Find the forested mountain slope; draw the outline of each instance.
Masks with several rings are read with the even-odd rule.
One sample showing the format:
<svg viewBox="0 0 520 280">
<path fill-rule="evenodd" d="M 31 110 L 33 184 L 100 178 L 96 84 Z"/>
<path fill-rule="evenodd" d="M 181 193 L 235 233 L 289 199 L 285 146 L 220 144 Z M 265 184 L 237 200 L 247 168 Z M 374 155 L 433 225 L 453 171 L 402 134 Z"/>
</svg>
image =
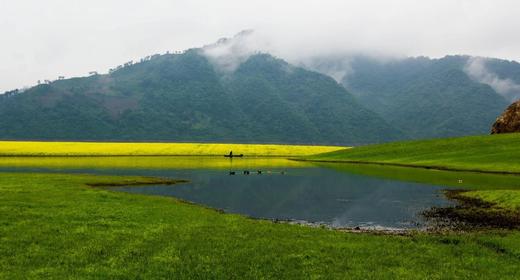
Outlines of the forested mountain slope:
<svg viewBox="0 0 520 280">
<path fill-rule="evenodd" d="M 199 49 L 193 49 L 181 54 L 168 54 L 156 56 L 149 60 L 124 67 L 109 74 L 55 81 L 49 84 L 40 85 L 18 94 L 0 98 L 0 138 L 7 139 L 94 140 L 154 141 L 265 142 L 339 144 L 347 145 L 387 141 L 401 137 L 401 133 L 387 124 L 385 120 L 358 104 L 354 97 L 328 76 L 296 67 L 267 54 L 257 54 L 250 57 L 233 72 L 221 73 Z"/>
</svg>

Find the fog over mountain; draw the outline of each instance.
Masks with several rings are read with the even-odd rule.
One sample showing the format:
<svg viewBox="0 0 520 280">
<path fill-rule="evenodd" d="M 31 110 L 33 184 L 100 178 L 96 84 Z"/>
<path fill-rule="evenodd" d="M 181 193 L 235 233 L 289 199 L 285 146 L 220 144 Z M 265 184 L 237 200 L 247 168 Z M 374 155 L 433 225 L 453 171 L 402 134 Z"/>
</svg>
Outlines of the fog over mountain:
<svg viewBox="0 0 520 280">
<path fill-rule="evenodd" d="M 272 48 L 267 39 L 257 32 L 253 30 L 245 30 L 238 33 L 233 38 L 222 38 L 214 44 L 206 45 L 203 49 L 205 54 L 214 64 L 219 69 L 224 72 L 232 72 L 251 55 L 256 54 L 260 52 L 277 53 L 277 50 Z M 360 57 L 366 57 L 384 64 L 407 60 L 408 57 L 378 53 L 360 52 L 352 51 L 347 48 L 343 51 L 332 54 L 317 54 L 313 56 L 293 56 L 289 61 L 295 64 L 327 75 L 333 78 L 339 83 L 348 84 L 348 76 L 352 74 L 355 70 L 352 66 L 352 61 Z M 509 77 L 501 77 L 486 65 L 494 61 L 504 63 L 511 64 L 509 68 L 515 69 L 520 69 L 520 64 L 514 61 L 503 60 L 481 57 L 462 56 L 465 63 L 462 68 L 467 75 L 472 79 L 477 82 L 489 85 L 499 94 L 509 101 L 514 101 L 520 98 L 520 84 L 510 77 L 517 77 L 514 72 L 503 74 Z"/>
<path fill-rule="evenodd" d="M 409 139 L 455 136 L 487 133 L 494 120 L 510 102 L 520 97 L 520 46 L 520 38 L 515 33 L 520 27 L 516 12 L 520 5 L 513 1 L 440 1 L 422 2 L 406 0 L 386 1 L 247 1 L 220 1 L 216 2 L 151 0 L 145 3 L 134 1 L 69 1 L 51 0 L 44 3 L 27 0 L 10 3 L 0 0 L 0 31 L 5 43 L 0 45 L 0 92 L 9 91 L 0 101 L 1 127 L 4 139 L 88 139 L 126 140 L 205 141 L 245 141 L 359 144 Z M 29 134 L 20 127 L 31 128 Z M 87 130 L 78 124 L 89 125 Z"/>
<path fill-rule="evenodd" d="M 221 37 L 229 37 L 241 30 L 254 29 L 256 35 L 247 45 L 294 63 L 320 56 L 342 56 L 346 54 L 359 53 L 382 57 L 423 55 L 438 58 L 448 54 L 466 54 L 474 56 L 493 57 L 520 61 L 520 37 L 516 36 L 520 23 L 517 19 L 520 8 L 518 1 L 505 0 L 489 1 L 459 0 L 423 1 L 401 0 L 386 1 L 380 0 L 356 1 L 290 1 L 259 0 L 247 1 L 227 0 L 210 2 L 197 0 L 152 0 L 144 2 L 135 0 L 83 1 L 50 0 L 46 1 L 26 0 L 14 1 L 0 0 L 0 33 L 3 42 L 0 46 L 0 92 L 35 85 L 38 80 L 53 80 L 60 76 L 70 77 L 86 75 L 90 71 L 107 72 L 109 68 L 153 54 L 202 46 Z M 343 67 L 331 75 L 337 79 L 347 68 Z M 233 63 L 223 60 L 229 67 L 233 67 Z"/>
<path fill-rule="evenodd" d="M 265 46 L 254 31 L 246 30 L 230 38 L 223 38 L 214 43 L 180 52 L 149 56 L 135 63 L 129 62 L 110 70 L 108 74 L 95 73 L 87 77 L 49 81 L 24 91 L 10 92 L 0 97 L 0 127 L 2 139 L 186 141 L 208 141 L 302 143 L 354 145 L 398 140 L 470 135 L 487 133 L 492 123 L 508 104 L 509 93 L 514 93 L 514 85 L 520 77 L 520 64 L 510 61 L 464 56 L 447 56 L 442 58 L 371 56 L 353 53 L 322 55 L 294 60 L 292 64 L 275 56 L 256 46 Z"/>
<path fill-rule="evenodd" d="M 516 82 L 511 78 L 507 77 L 502 78 L 496 73 L 489 69 L 486 63 L 490 62 L 491 59 L 488 59 L 480 57 L 473 57 L 468 60 L 465 68 L 466 72 L 469 76 L 475 80 L 488 85 L 492 87 L 495 91 L 503 96 L 508 100 L 512 102 L 518 100 L 520 97 L 520 84 Z M 516 64 L 518 68 L 520 68 L 520 64 L 513 61 L 509 64 Z"/>
</svg>

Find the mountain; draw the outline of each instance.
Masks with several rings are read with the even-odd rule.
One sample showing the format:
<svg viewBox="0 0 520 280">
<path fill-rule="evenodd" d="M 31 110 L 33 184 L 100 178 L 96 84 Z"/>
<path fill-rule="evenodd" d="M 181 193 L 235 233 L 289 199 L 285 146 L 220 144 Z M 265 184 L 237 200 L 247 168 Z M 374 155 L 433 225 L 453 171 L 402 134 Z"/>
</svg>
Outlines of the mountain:
<svg viewBox="0 0 520 280">
<path fill-rule="evenodd" d="M 494 59 L 488 59 L 466 56 L 448 56 L 438 59 L 431 59 L 426 57 L 377 59 L 365 56 L 352 56 L 350 57 L 326 57 L 312 60 L 308 67 L 335 77 L 350 92 L 354 94 L 362 105 L 380 115 L 393 126 L 407 133 L 407 138 L 424 138 L 457 136 L 477 134 L 487 134 L 492 123 L 508 104 L 510 98 L 514 98 L 515 92 L 514 81 L 509 76 L 520 78 L 520 68 L 518 63 Z"/>
<path fill-rule="evenodd" d="M 400 58 L 378 58 L 362 55 L 348 55 L 320 56 L 298 61 L 300 67 L 255 49 L 259 44 L 250 29 L 229 38 L 220 39 L 216 43 L 181 53 L 156 55 L 112 69 L 108 74 L 47 82 L 24 91 L 12 91 L 0 96 L 0 139 L 148 141 L 257 142 L 300 143 L 353 145 L 396 140 L 486 134 L 498 115 L 513 101 L 520 98 L 520 64 L 514 61 L 468 56 L 448 56 L 437 59 L 422 57 Z"/>
<path fill-rule="evenodd" d="M 20 93 L 5 95 L 0 98 L 0 139 L 91 140 L 159 141 L 262 142 L 338 144 L 346 145 L 386 141 L 401 138 L 401 132 L 393 128 L 382 118 L 361 106 L 351 94 L 330 77 L 294 66 L 267 54 L 254 54 L 241 59 L 232 71 L 223 71 L 202 49 L 193 49 L 180 54 L 155 55 L 138 63 L 119 67 L 108 74 L 62 80 L 36 86 Z"/>
</svg>

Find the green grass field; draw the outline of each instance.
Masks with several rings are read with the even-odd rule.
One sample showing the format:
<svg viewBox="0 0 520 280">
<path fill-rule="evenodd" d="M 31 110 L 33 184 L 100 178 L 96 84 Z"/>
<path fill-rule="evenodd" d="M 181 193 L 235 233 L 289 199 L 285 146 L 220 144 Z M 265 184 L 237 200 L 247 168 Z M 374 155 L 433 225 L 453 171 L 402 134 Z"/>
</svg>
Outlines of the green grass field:
<svg viewBox="0 0 520 280">
<path fill-rule="evenodd" d="M 516 230 L 481 230 L 466 232 L 412 232 L 402 235 L 348 232 L 250 219 L 239 215 L 227 214 L 167 197 L 150 196 L 110 191 L 110 188 L 95 188 L 88 185 L 160 183 L 158 178 L 32 173 L 0 173 L 0 279 L 52 278 L 125 279 L 131 278 L 156 279 L 294 279 L 322 278 L 343 279 L 444 279 L 448 278 L 481 279 L 520 279 L 520 232 Z M 394 143 L 362 147 L 346 150 L 339 147 L 219 144 L 16 142 L 0 142 L 0 167 L 93 167 L 100 168 L 152 166 L 156 168 L 182 168 L 200 164 L 213 168 L 227 168 L 229 162 L 202 160 L 187 156 L 184 160 L 152 157 L 126 158 L 67 158 L 54 156 L 210 155 L 221 156 L 230 150 L 252 156 L 299 156 L 322 162 L 312 163 L 350 173 L 469 189 L 463 195 L 491 202 L 497 207 L 516 211 L 520 210 L 520 176 L 431 170 L 391 166 L 326 163 L 330 161 L 378 163 L 447 169 L 505 172 L 520 172 L 520 153 L 516 148 L 520 142 L 520 135 L 510 134 Z M 254 159 L 242 160 L 236 164 L 271 166 L 275 160 L 281 165 L 287 165 L 286 159 Z M 310 164 L 305 162 L 293 162 L 295 167 Z"/>
<path fill-rule="evenodd" d="M 350 233 L 249 219 L 238 215 L 222 214 L 210 209 L 181 202 L 172 198 L 130 194 L 89 187 L 86 183 L 112 183 L 124 180 L 148 182 L 149 178 L 116 177 L 58 174 L 0 173 L 0 279 L 32 279 L 36 278 L 55 279 L 231 279 L 310 279 L 320 278 L 335 279 L 446 279 L 452 278 L 475 279 L 518 279 L 520 275 L 520 233 L 516 231 L 491 231 L 460 234 L 454 233 L 435 234 L 413 233 L 406 236 Z"/>
<path fill-rule="evenodd" d="M 415 141 L 408 141 L 358 147 L 307 157 L 307 159 L 315 161 L 351 162 L 374 163 L 402 165 L 414 167 L 426 167 L 444 169 L 491 172 L 505 172 L 520 173 L 520 133 L 509 134 L 477 136 Z"/>
<path fill-rule="evenodd" d="M 236 144 L 214 143 L 113 143 L 91 142 L 41 142 L 19 141 L 0 141 L 0 157 L 3 156 L 223 156 L 231 151 L 235 154 L 243 154 L 246 156 L 264 156 L 275 157 L 304 156 L 344 149 L 346 147 L 330 146 L 288 145 L 258 144 Z"/>
<path fill-rule="evenodd" d="M 481 185 L 496 185 L 490 190 L 475 190 L 462 195 L 477 198 L 493 203 L 498 207 L 509 209 L 515 209 L 520 208 L 520 150 L 520 133 L 509 134 L 477 136 L 417 141 L 408 141 L 358 147 L 306 157 L 307 160 L 323 162 L 368 163 L 383 164 L 463 171 L 470 171 L 494 173 L 512 173 L 518 175 L 509 177 L 499 176 L 477 176 L 468 172 L 428 173 L 423 173 L 417 176 L 411 175 L 419 172 L 406 171 L 395 173 L 388 168 L 383 168 L 378 171 L 380 175 L 394 177 L 402 174 L 398 180 L 409 180 L 413 178 L 424 180 L 429 177 L 438 177 L 426 179 L 432 181 L 439 181 L 443 174 L 451 178 L 441 183 L 447 185 L 464 187 L 469 182 L 477 182 Z M 343 167 L 365 172 L 378 169 L 373 167 L 361 167 L 352 164 L 351 167 Z M 504 188 L 511 188 L 505 191 Z"/>
</svg>

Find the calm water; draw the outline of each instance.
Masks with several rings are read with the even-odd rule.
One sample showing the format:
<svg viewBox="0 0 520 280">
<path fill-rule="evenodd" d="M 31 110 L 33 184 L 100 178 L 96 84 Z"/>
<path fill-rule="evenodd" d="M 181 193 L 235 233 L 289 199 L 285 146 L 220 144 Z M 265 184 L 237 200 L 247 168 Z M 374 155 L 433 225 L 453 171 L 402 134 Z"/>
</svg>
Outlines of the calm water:
<svg viewBox="0 0 520 280">
<path fill-rule="evenodd" d="M 409 228 L 419 226 L 422 221 L 419 213 L 429 207 L 446 205 L 450 203 L 444 199 L 440 191 L 443 187 L 379 179 L 363 176 L 355 175 L 318 167 L 302 169 L 284 169 L 286 173 L 239 175 L 231 176 L 226 171 L 204 170 L 194 170 L 172 171 L 156 175 L 189 179 L 191 183 L 173 186 L 123 187 L 115 189 L 127 192 L 178 197 L 193 202 L 221 209 L 227 212 L 243 214 L 258 218 L 293 220 L 322 223 L 336 227 L 374 227 Z"/>
<path fill-rule="evenodd" d="M 190 183 L 168 186 L 122 187 L 113 189 L 117 191 L 175 197 L 223 210 L 227 212 L 242 214 L 258 218 L 292 220 L 326 224 L 335 227 L 368 227 L 413 228 L 424 224 L 419 212 L 434 206 L 444 206 L 452 204 L 444 198 L 441 192 L 442 186 L 406 182 L 353 174 L 345 171 L 282 160 L 252 160 L 242 159 L 236 160 L 202 158 L 198 159 L 174 158 L 132 158 L 108 159 L 99 158 L 95 159 L 43 159 L 37 163 L 19 162 L 0 162 L 0 170 L 34 171 L 156 176 L 190 180 Z M 242 170 L 251 170 L 251 175 L 244 175 Z M 229 175 L 230 169 L 238 173 L 233 176 Z M 257 174 L 255 170 L 263 170 L 262 175 Z"/>
</svg>

